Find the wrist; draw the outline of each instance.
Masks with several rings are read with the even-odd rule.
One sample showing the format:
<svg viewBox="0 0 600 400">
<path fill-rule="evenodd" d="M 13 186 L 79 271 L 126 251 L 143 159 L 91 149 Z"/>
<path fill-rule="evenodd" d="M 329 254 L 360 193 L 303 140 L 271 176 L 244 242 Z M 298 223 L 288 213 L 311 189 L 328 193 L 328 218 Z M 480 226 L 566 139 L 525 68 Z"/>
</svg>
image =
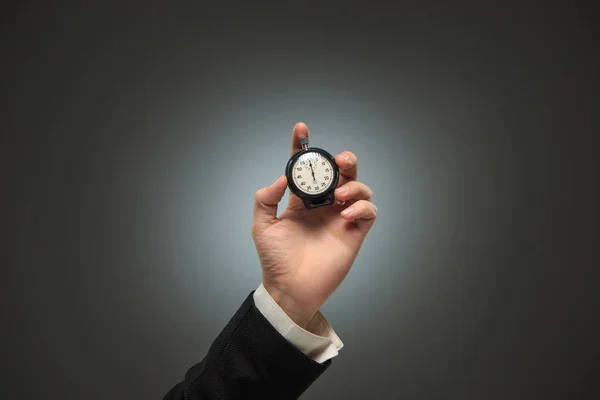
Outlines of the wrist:
<svg viewBox="0 0 600 400">
<path fill-rule="evenodd" d="M 314 309 L 300 303 L 284 292 L 264 283 L 262 284 L 267 292 L 277 304 L 294 323 L 307 331 L 313 320 L 318 314 L 318 308 Z"/>
</svg>

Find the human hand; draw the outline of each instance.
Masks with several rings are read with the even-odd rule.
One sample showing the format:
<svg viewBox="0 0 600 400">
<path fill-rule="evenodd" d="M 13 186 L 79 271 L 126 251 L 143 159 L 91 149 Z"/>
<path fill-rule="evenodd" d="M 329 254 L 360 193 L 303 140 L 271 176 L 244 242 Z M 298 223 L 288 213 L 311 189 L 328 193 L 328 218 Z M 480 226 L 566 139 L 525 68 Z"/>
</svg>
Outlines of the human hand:
<svg viewBox="0 0 600 400">
<path fill-rule="evenodd" d="M 292 193 L 285 211 L 277 219 L 277 208 L 287 188 L 287 179 L 285 175 L 280 176 L 274 183 L 257 191 L 255 195 L 254 214 L 252 226 L 252 234 L 262 267 L 262 282 L 266 290 L 293 321 L 305 329 L 328 298 L 340 285 L 350 269 L 366 236 L 376 219 L 377 207 L 371 202 L 372 190 L 364 184 L 356 181 L 358 170 L 356 156 L 348 150 L 335 156 L 335 161 L 340 170 L 340 179 L 335 193 L 336 205 L 307 210 L 300 199 Z M 306 124 L 299 123 L 293 128 L 292 145 L 292 154 L 301 149 L 300 138 L 309 136 Z"/>
</svg>

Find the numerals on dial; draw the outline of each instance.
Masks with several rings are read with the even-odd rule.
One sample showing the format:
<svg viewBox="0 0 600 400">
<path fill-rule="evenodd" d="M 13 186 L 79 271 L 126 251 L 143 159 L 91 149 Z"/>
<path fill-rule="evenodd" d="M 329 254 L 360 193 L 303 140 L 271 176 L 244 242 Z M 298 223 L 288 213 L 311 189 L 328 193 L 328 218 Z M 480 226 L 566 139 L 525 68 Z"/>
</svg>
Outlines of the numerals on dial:
<svg viewBox="0 0 600 400">
<path fill-rule="evenodd" d="M 334 169 L 332 163 L 319 152 L 314 151 L 305 153 L 300 156 L 292 167 L 292 171 L 297 172 L 293 176 L 294 184 L 303 192 L 313 195 L 323 193 L 329 189 L 333 180 Z"/>
</svg>

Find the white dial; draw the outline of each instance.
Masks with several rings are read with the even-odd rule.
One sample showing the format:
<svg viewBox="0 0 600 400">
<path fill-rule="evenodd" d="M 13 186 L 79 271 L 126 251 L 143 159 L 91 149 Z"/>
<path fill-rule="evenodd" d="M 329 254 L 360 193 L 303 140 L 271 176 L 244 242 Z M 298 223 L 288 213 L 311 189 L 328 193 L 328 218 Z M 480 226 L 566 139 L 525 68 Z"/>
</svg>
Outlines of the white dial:
<svg viewBox="0 0 600 400">
<path fill-rule="evenodd" d="M 309 194 L 321 194 L 329 189 L 333 181 L 334 175 L 333 168 L 329 160 L 320 153 L 310 151 L 303 154 L 294 162 L 293 169 L 293 180 L 296 186 L 303 192 Z"/>
</svg>

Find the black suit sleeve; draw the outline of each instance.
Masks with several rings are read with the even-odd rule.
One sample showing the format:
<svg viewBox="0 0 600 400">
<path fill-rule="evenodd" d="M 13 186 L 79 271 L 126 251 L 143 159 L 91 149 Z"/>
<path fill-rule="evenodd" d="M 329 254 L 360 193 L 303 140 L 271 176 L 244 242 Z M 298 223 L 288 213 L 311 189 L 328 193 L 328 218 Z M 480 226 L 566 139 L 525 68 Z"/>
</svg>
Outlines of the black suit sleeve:
<svg viewBox="0 0 600 400">
<path fill-rule="evenodd" d="M 252 292 L 212 344 L 203 360 L 189 369 L 185 376 L 185 380 L 176 385 L 165 395 L 164 400 L 253 399 L 296 399 L 331 365 L 331 359 L 322 364 L 314 361 L 299 350 L 278 333 L 255 306 Z"/>
</svg>

